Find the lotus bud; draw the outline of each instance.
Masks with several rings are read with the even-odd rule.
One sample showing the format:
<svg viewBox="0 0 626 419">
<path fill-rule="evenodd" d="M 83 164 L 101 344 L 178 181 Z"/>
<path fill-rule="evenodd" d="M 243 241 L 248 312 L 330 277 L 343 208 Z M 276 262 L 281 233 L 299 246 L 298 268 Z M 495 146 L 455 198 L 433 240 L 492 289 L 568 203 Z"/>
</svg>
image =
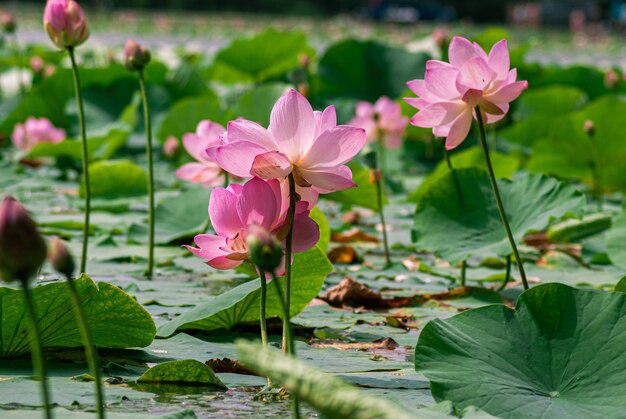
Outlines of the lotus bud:
<svg viewBox="0 0 626 419">
<path fill-rule="evenodd" d="M 86 24 L 84 14 L 79 4 L 73 0 L 48 0 L 44 10 L 44 27 L 51 40 L 60 50 L 64 50 L 78 46 L 85 42 L 89 36 L 89 30 Z"/>
<path fill-rule="evenodd" d="M 594 124 L 592 120 L 587 119 L 587 120 L 584 121 L 584 125 L 583 127 L 585 132 L 590 136 L 591 136 L 594 134 L 595 128 Z"/>
<path fill-rule="evenodd" d="M 22 281 L 26 281 L 34 276 L 46 259 L 46 243 L 38 231 L 35 223 L 23 206 L 12 197 L 5 197 L 0 205 L 0 279 L 7 282 L 17 279 Z"/>
<path fill-rule="evenodd" d="M 268 230 L 261 226 L 255 225 L 251 225 L 248 232 L 247 243 L 251 261 L 260 269 L 264 271 L 273 272 L 280 266 L 283 255 L 282 245 Z"/>
<path fill-rule="evenodd" d="M 169 158 L 173 158 L 177 153 L 179 149 L 180 143 L 179 141 L 176 137 L 172 136 L 168 136 L 163 146 L 163 152 L 165 156 Z"/>
<path fill-rule="evenodd" d="M 37 56 L 33 56 L 30 62 L 30 66 L 32 71 L 35 75 L 39 75 L 44 72 L 45 63 L 43 59 L 41 57 Z"/>
<path fill-rule="evenodd" d="M 0 12 L 0 24 L 3 29 L 5 33 L 11 34 L 15 32 L 17 27 L 16 22 L 13 15 L 12 14 L 8 12 L 4 11 Z"/>
<path fill-rule="evenodd" d="M 134 41 L 129 39 L 125 44 L 124 53 L 124 62 L 126 67 L 131 71 L 142 71 L 145 67 L 151 60 L 151 56 L 150 52 L 146 48 Z"/>
<path fill-rule="evenodd" d="M 48 259 L 55 270 L 66 277 L 71 278 L 75 270 L 74 258 L 68 248 L 62 240 L 55 236 L 50 241 L 48 255 Z"/>
</svg>

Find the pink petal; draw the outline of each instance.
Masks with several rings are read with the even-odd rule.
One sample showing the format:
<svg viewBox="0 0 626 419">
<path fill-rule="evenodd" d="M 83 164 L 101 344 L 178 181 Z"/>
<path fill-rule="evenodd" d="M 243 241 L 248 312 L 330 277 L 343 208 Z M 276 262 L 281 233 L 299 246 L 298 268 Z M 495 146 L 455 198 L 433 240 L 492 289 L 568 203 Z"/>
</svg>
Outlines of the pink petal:
<svg viewBox="0 0 626 419">
<path fill-rule="evenodd" d="M 255 157 L 250 173 L 254 176 L 264 179 L 272 179 L 285 178 L 291 173 L 293 166 L 287 157 L 283 154 L 277 151 L 271 151 L 263 154 L 260 154 Z"/>
<path fill-rule="evenodd" d="M 240 260 L 232 260 L 225 256 L 221 256 L 207 261 L 208 265 L 216 269 L 222 270 L 226 270 L 233 269 L 241 265 L 244 262 Z"/>
<path fill-rule="evenodd" d="M 487 113 L 484 115 L 486 116 L 485 121 L 486 124 L 491 124 L 496 122 L 504 118 L 509 109 L 509 104 L 498 104 L 497 106 L 501 109 L 502 113 L 503 114 L 495 115 Z"/>
<path fill-rule="evenodd" d="M 479 57 L 468 59 L 460 69 L 456 78 L 455 83 L 457 90 L 463 95 L 470 90 L 482 91 L 493 81 L 497 74 L 491 69 L 483 58 Z"/>
<path fill-rule="evenodd" d="M 208 210 L 212 226 L 219 236 L 233 237 L 245 226 L 235 209 L 238 201 L 238 196 L 231 191 L 223 188 L 214 188 L 211 193 Z"/>
<path fill-rule="evenodd" d="M 445 125 L 457 118 L 467 107 L 467 105 L 461 102 L 438 102 L 440 103 L 435 103 L 428 107 L 420 111 L 412 117 L 410 121 L 412 125 L 424 128 L 433 128 L 441 125 Z"/>
<path fill-rule="evenodd" d="M 509 53 L 507 45 L 507 41 L 504 39 L 494 45 L 491 50 L 489 54 L 487 63 L 492 70 L 496 72 L 498 79 L 507 79 L 510 67 L 510 62 Z"/>
<path fill-rule="evenodd" d="M 497 104 L 502 104 L 509 103 L 516 99 L 528 86 L 528 81 L 518 81 L 504 86 L 497 91 L 488 95 L 485 95 L 484 98 L 490 102 Z"/>
<path fill-rule="evenodd" d="M 343 190 L 357 186 L 352 180 L 352 174 L 350 169 L 346 166 L 340 166 L 340 167 L 332 169 L 309 170 L 300 168 L 297 168 L 299 174 L 308 182 L 320 193 L 328 193 Z"/>
<path fill-rule="evenodd" d="M 202 120 L 198 125 L 196 129 L 196 134 L 200 137 L 211 143 L 207 145 L 207 148 L 211 146 L 219 144 L 218 139 L 220 135 L 226 131 L 224 127 L 218 123 L 208 120 Z"/>
<path fill-rule="evenodd" d="M 237 201 L 236 210 L 243 224 L 247 226 L 253 224 L 263 225 L 266 228 L 270 228 L 278 218 L 280 209 L 274 197 L 274 192 L 271 186 L 263 180 L 255 177 L 244 184 L 242 195 Z M 233 213 L 233 206 L 229 209 Z"/>
<path fill-rule="evenodd" d="M 229 253 L 221 249 L 226 246 L 226 239 L 220 236 L 205 234 L 195 236 L 194 243 L 200 248 L 196 248 L 189 246 L 183 246 L 195 255 L 209 261 L 207 263 L 214 268 L 224 270 L 231 269 L 241 264 L 241 261 L 233 261 L 226 258 Z"/>
<path fill-rule="evenodd" d="M 236 141 L 223 145 L 207 149 L 208 156 L 213 160 L 225 171 L 239 177 L 248 178 L 252 176 L 250 172 L 254 161 L 257 155 L 266 153 L 269 150 L 259 144 L 247 141 Z"/>
<path fill-rule="evenodd" d="M 227 142 L 246 141 L 258 144 L 264 147 L 268 150 L 273 150 L 277 149 L 277 145 L 269 131 L 257 123 L 243 119 L 238 119 L 228 123 L 227 138 Z"/>
<path fill-rule="evenodd" d="M 191 157 L 200 162 L 211 161 L 206 154 L 206 149 L 209 148 L 208 143 L 196 134 L 192 133 L 188 133 L 183 135 L 183 144 L 185 149 Z"/>
<path fill-rule="evenodd" d="M 298 166 L 306 169 L 329 168 L 342 165 L 351 160 L 361 149 L 365 145 L 366 139 L 366 134 L 365 129 L 348 126 L 338 126 L 323 133 L 317 138 L 306 156 Z"/>
<path fill-rule="evenodd" d="M 210 164 L 200 163 L 189 163 L 180 167 L 176 172 L 176 177 L 194 183 L 202 183 L 204 187 L 215 186 L 223 182 L 222 170 L 214 163 Z"/>
<path fill-rule="evenodd" d="M 472 119 L 472 108 L 467 108 L 453 123 L 450 128 L 445 144 L 446 149 L 450 150 L 455 148 L 463 142 L 467 136 L 471 127 Z"/>
<path fill-rule="evenodd" d="M 476 50 L 471 42 L 463 37 L 455 36 L 450 43 L 448 52 L 450 63 L 455 67 L 459 68 L 465 64 L 468 60 L 473 58 L 477 56 Z"/>
<path fill-rule="evenodd" d="M 461 95 L 455 86 L 455 81 L 458 76 L 458 70 L 450 67 L 451 68 L 443 68 L 426 70 L 425 77 L 425 85 L 429 92 L 441 100 L 452 100 L 460 98 Z"/>
<path fill-rule="evenodd" d="M 279 151 L 281 151 L 293 161 L 299 160 L 304 152 L 309 148 L 314 138 L 315 128 L 315 124 L 313 110 L 307 99 L 294 89 L 291 89 L 277 101 L 272 110 L 270 118 L 270 124 L 268 129 L 276 141 Z"/>
<path fill-rule="evenodd" d="M 371 103 L 364 101 L 359 101 L 356 105 L 355 110 L 356 116 L 364 118 L 373 118 L 375 110 L 374 111 L 374 107 Z"/>
<path fill-rule="evenodd" d="M 317 138 L 323 132 L 336 126 L 337 124 L 336 112 L 335 107 L 332 105 L 325 108 L 323 112 L 318 111 L 314 111 L 315 133 L 313 138 Z"/>
<path fill-rule="evenodd" d="M 307 211 L 294 217 L 293 242 L 293 252 L 303 252 L 315 246 L 319 240 L 320 236 L 320 232 L 319 227 L 316 222 L 309 217 L 309 212 Z"/>
</svg>

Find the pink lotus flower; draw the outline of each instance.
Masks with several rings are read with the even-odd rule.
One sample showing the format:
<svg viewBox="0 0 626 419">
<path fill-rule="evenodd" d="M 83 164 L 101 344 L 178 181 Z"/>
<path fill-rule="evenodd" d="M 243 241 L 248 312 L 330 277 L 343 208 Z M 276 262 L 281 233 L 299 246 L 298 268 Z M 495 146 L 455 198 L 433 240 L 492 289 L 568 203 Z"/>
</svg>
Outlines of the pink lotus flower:
<svg viewBox="0 0 626 419">
<path fill-rule="evenodd" d="M 319 193 L 327 193 L 354 187 L 351 170 L 344 164 L 353 158 L 365 144 L 366 137 L 364 129 L 347 126 L 336 126 L 336 111 L 331 105 L 322 112 L 313 110 L 306 98 L 295 90 L 291 89 L 276 102 L 271 113 L 269 129 L 265 129 L 255 122 L 241 119 L 229 123 L 226 135 L 221 136 L 222 145 L 207 149 L 207 153 L 221 167 L 228 172 L 243 178 L 256 176 L 265 179 L 283 179 L 293 174 L 297 185 L 302 189 L 310 188 Z"/>
<path fill-rule="evenodd" d="M 75 47 L 80 45 L 86 41 L 89 36 L 89 30 L 86 24 L 83 11 L 78 3 L 73 0 L 47 0 L 44 12 L 43 22 L 45 29 L 53 43 L 61 50 L 65 50 L 69 47 Z"/>
<path fill-rule="evenodd" d="M 200 183 L 205 187 L 209 187 L 223 184 L 224 180 L 224 171 L 206 154 L 206 149 L 221 144 L 220 135 L 224 134 L 225 130 L 222 125 L 207 120 L 199 122 L 195 133 L 188 133 L 183 136 L 183 144 L 187 152 L 198 162 L 189 163 L 182 166 L 176 171 L 176 176 L 181 179 L 196 183 Z"/>
<path fill-rule="evenodd" d="M 32 149 L 36 145 L 43 142 L 56 143 L 63 141 L 66 137 L 66 132 L 62 129 L 54 127 L 52 123 L 48 119 L 44 118 L 37 119 L 33 117 L 29 117 L 24 124 L 16 124 L 12 136 L 12 140 L 14 144 L 19 150 L 28 151 Z"/>
<path fill-rule="evenodd" d="M 383 140 L 385 147 L 392 149 L 400 147 L 402 137 L 408 124 L 408 118 L 402 115 L 401 108 L 399 104 L 385 96 L 377 100 L 374 105 L 364 101 L 358 102 L 356 106 L 356 117 L 349 121 L 347 124 L 365 129 L 367 136 L 367 141 L 377 141 L 380 136 Z"/>
<path fill-rule="evenodd" d="M 223 270 L 235 268 L 250 259 L 247 238 L 251 225 L 262 226 L 283 241 L 287 234 L 288 224 L 286 218 L 288 206 L 288 196 L 283 194 L 278 180 L 265 181 L 256 177 L 243 184 L 232 184 L 226 188 L 216 188 L 212 190 L 208 209 L 211 222 L 216 234 L 201 234 L 196 236 L 194 240 L 198 248 L 186 246 L 192 253 L 206 260 L 208 265 L 214 268 Z M 319 240 L 319 226 L 309 217 L 308 202 L 302 201 L 297 204 L 294 222 L 293 245 L 294 252 L 302 252 L 314 246 Z"/>
<path fill-rule="evenodd" d="M 447 138 L 445 145 L 449 151 L 461 144 L 469 132 L 476 107 L 481 110 L 485 124 L 493 123 L 503 118 L 509 109 L 509 103 L 517 98 L 528 85 L 527 81 L 516 81 L 517 73 L 516 69 L 510 70 L 510 62 L 506 39 L 495 44 L 488 55 L 479 45 L 461 37 L 453 37 L 449 49 L 450 63 L 430 59 L 426 64 L 426 71 L 424 80 L 414 80 L 407 83 L 410 88 L 419 98 L 405 98 L 406 102 L 420 111 L 410 120 L 413 125 L 426 128 L 433 128 L 433 135 Z"/>
</svg>

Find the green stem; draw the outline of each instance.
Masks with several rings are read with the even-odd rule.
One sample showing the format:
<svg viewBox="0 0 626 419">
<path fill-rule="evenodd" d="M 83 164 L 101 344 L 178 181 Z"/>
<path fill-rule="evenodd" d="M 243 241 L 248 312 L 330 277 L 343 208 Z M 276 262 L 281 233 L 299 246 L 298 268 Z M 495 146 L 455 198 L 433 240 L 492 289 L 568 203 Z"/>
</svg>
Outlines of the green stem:
<svg viewBox="0 0 626 419">
<path fill-rule="evenodd" d="M 464 206 L 464 199 L 461 186 L 458 177 L 458 175 L 453 166 L 451 161 L 450 154 L 444 143 L 443 151 L 444 149 L 444 154 L 447 166 L 449 170 L 453 174 L 453 179 L 461 205 Z"/>
<path fill-rule="evenodd" d="M 26 309 L 28 313 L 28 317 L 30 322 L 31 336 L 31 344 L 32 358 L 37 380 L 40 382 L 40 389 L 43 400 L 45 411 L 45 417 L 48 419 L 52 418 L 50 399 L 45 364 L 44 351 L 43 349 L 40 330 L 37 321 L 32 294 L 28 282 L 25 278 L 21 283 L 23 290 Z"/>
<path fill-rule="evenodd" d="M 603 195 L 602 174 L 602 170 L 601 161 L 597 144 L 594 140 L 594 137 L 592 133 L 588 134 L 588 135 L 592 143 L 591 147 L 592 149 L 592 159 L 593 186 L 593 193 L 597 203 L 599 212 L 603 210 Z"/>
<path fill-rule="evenodd" d="M 79 329 L 81 334 L 89 368 L 92 376 L 94 379 L 94 383 L 96 394 L 97 409 L 98 419 L 105 419 L 104 398 L 101 379 L 98 356 L 94 345 L 91 336 L 87 321 L 83 310 L 81 301 L 74 281 L 71 277 L 67 277 L 67 282 L 70 292 Z"/>
<path fill-rule="evenodd" d="M 506 260 L 507 261 L 506 272 L 504 280 L 500 287 L 499 287 L 497 291 L 500 292 L 505 289 L 506 286 L 510 280 L 511 276 L 511 266 L 512 264 L 510 255 L 507 255 Z"/>
<path fill-rule="evenodd" d="M 89 177 L 89 159 L 87 137 L 85 124 L 84 107 L 80 85 L 80 81 L 79 74 L 73 47 L 68 47 L 67 51 L 70 57 L 72 66 L 75 94 L 78 107 L 82 146 L 82 161 L 83 177 L 85 197 L 85 210 L 83 230 L 83 238 L 81 258 L 80 270 L 81 274 L 86 272 L 86 268 L 88 252 L 88 242 L 90 227 L 91 191 Z"/>
<path fill-rule="evenodd" d="M 228 172 L 224 172 L 224 186 L 222 187 L 227 188 L 229 186 L 230 182 L 230 174 Z"/>
<path fill-rule="evenodd" d="M 260 270 L 261 295 L 260 296 L 260 318 L 261 340 L 264 347 L 268 347 L 268 335 L 267 330 L 266 311 L 267 289 L 266 275 L 264 271 Z M 267 377 L 267 387 L 270 388 L 272 387 L 272 382 L 270 377 Z"/>
<path fill-rule="evenodd" d="M 522 261 L 518 251 L 517 246 L 508 221 L 498 187 L 494 171 L 492 166 L 485 134 L 485 128 L 481 111 L 479 107 L 476 107 L 475 112 L 479 128 L 479 135 L 484 154 L 489 177 L 499 212 L 503 224 L 509 241 L 517 263 L 524 290 L 529 288 Z"/>
<path fill-rule="evenodd" d="M 292 328 L 289 322 L 290 312 L 283 295 L 283 291 L 282 290 L 275 272 L 272 272 L 272 282 L 275 287 L 276 293 L 278 296 L 283 315 L 283 320 L 287 318 L 286 327 L 286 334 L 288 353 L 295 357 L 296 353 L 295 345 Z M 292 403 L 293 417 L 296 419 L 300 418 L 299 402 L 296 395 L 292 395 Z"/>
<path fill-rule="evenodd" d="M 148 185 L 149 207 L 149 236 L 148 265 L 145 274 L 150 280 L 153 274 L 154 264 L 155 227 L 155 209 L 154 186 L 154 173 L 153 160 L 152 137 L 151 119 L 148 99 L 143 70 L 139 70 L 138 72 L 144 112 L 144 120 L 146 132 L 146 150 L 148 166 Z"/>
<path fill-rule="evenodd" d="M 290 311 L 290 293 L 291 289 L 292 257 L 293 230 L 295 215 L 297 195 L 295 185 L 295 179 L 292 172 L 290 173 L 288 178 L 289 184 L 289 207 L 287 217 L 287 221 L 289 225 L 288 233 L 286 237 L 286 242 L 285 251 L 286 255 L 285 270 L 285 290 L 284 294 L 285 298 L 285 306 L 287 315 L 284 316 L 283 321 L 283 339 L 282 344 L 283 348 L 283 352 L 291 353 L 288 348 L 287 336 L 288 332 L 290 319 L 289 315 Z"/>
<path fill-rule="evenodd" d="M 384 145 L 381 136 L 377 136 L 378 151 L 377 149 L 376 169 L 374 167 L 375 183 L 379 216 L 382 229 L 384 252 L 386 266 L 390 266 L 391 262 L 388 241 L 387 231 L 384 213 L 384 203 L 383 198 L 384 182 L 383 184 L 384 175 L 382 168 L 384 157 Z"/>
<path fill-rule="evenodd" d="M 463 287 L 466 285 L 466 276 L 467 264 L 466 260 L 463 260 L 461 265 L 460 282 L 460 286 Z"/>
</svg>

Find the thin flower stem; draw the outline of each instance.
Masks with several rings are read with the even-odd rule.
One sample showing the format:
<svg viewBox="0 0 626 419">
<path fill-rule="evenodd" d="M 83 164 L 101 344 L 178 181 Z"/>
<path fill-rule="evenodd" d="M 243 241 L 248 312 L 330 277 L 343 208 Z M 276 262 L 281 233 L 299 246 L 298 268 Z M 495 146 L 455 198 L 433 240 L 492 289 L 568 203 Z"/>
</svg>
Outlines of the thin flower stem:
<svg viewBox="0 0 626 419">
<path fill-rule="evenodd" d="M 282 290 L 275 272 L 271 272 L 272 278 L 272 283 L 274 284 L 275 288 L 283 314 L 283 319 L 289 319 L 290 314 L 289 309 L 283 296 L 283 292 Z M 286 327 L 286 333 L 288 352 L 291 356 L 296 357 L 296 352 L 294 338 L 290 323 L 287 320 Z M 296 419 L 300 419 L 301 415 L 300 416 L 299 401 L 295 394 L 292 394 L 292 405 L 293 417 Z"/>
<path fill-rule="evenodd" d="M 91 336 L 87 321 L 83 310 L 82 305 L 74 280 L 69 275 L 66 279 L 69 288 L 80 333 L 82 337 L 86 356 L 88 364 L 91 374 L 94 379 L 94 385 L 96 393 L 97 413 L 99 419 L 105 419 L 105 404 L 100 372 L 98 356 L 94 345 Z"/>
<path fill-rule="evenodd" d="M 529 288 L 522 260 L 519 254 L 517 246 L 508 221 L 502 200 L 499 191 L 494 171 L 492 166 L 485 134 L 485 128 L 481 111 L 479 107 L 476 107 L 475 113 L 479 128 L 479 135 L 484 154 L 489 177 L 499 212 L 502 221 L 509 241 L 517 263 L 524 290 Z"/>
<path fill-rule="evenodd" d="M 154 267 L 155 224 L 155 209 L 154 186 L 154 173 L 153 160 L 152 137 L 151 118 L 149 105 L 143 70 L 138 71 L 144 114 L 144 119 L 146 134 L 146 150 L 148 166 L 148 185 L 149 207 L 149 236 L 148 265 L 145 274 L 150 280 L 152 278 Z"/>
<path fill-rule="evenodd" d="M 266 312 L 267 290 L 267 281 L 265 272 L 262 270 L 260 270 L 260 282 L 261 286 L 260 305 L 260 320 L 261 340 L 264 347 L 268 347 L 268 336 L 267 329 Z M 267 387 L 270 388 L 272 387 L 272 382 L 270 377 L 267 377 Z"/>
<path fill-rule="evenodd" d="M 443 151 L 444 149 L 444 154 L 447 166 L 450 172 L 452 173 L 455 186 L 461 205 L 464 206 L 464 199 L 461 186 L 458 177 L 458 175 L 453 166 L 451 161 L 450 154 L 444 144 Z"/>
<path fill-rule="evenodd" d="M 33 364 L 37 380 L 40 382 L 40 389 L 43 400 L 45 411 L 45 417 L 48 419 L 52 418 L 50 399 L 46 371 L 44 354 L 39 327 L 37 321 L 32 294 L 27 279 L 22 279 L 21 283 L 23 291 L 26 309 L 28 313 L 28 317 L 30 322 L 31 336 L 31 347 Z"/>
<path fill-rule="evenodd" d="M 466 260 L 463 260 L 461 266 L 460 281 L 460 285 L 461 287 L 465 287 L 466 283 L 466 278 L 467 264 Z"/>
<path fill-rule="evenodd" d="M 387 228 L 385 220 L 384 211 L 383 190 L 384 192 L 384 176 L 383 167 L 385 158 L 384 157 L 384 144 L 381 136 L 377 136 L 377 158 L 376 164 L 377 166 L 374 170 L 374 177 L 376 189 L 378 209 L 382 232 L 384 249 L 384 253 L 386 266 L 390 266 L 391 262 L 389 247 L 388 243 Z"/>
<path fill-rule="evenodd" d="M 290 173 L 288 178 L 289 186 L 289 207 L 287 217 L 287 221 L 289 225 L 288 233 L 286 237 L 285 254 L 286 252 L 285 273 L 285 290 L 284 294 L 285 298 L 284 302 L 287 314 L 283 317 L 283 339 L 282 344 L 283 348 L 283 352 L 291 353 L 288 348 L 288 340 L 287 336 L 290 325 L 289 324 L 291 280 L 292 266 L 292 256 L 293 230 L 295 215 L 297 196 L 295 185 L 295 179 L 293 173 Z"/>
<path fill-rule="evenodd" d="M 224 186 L 222 187 L 227 188 L 229 186 L 230 182 L 230 175 L 229 173 L 224 171 Z"/>
<path fill-rule="evenodd" d="M 68 47 L 67 51 L 70 57 L 73 73 L 74 87 L 79 116 L 79 120 L 82 145 L 82 161 L 83 177 L 85 197 L 85 211 L 83 229 L 83 238 L 80 269 L 80 273 L 86 273 L 86 269 L 88 253 L 88 243 L 90 227 L 91 195 L 91 191 L 89 177 L 89 158 L 84 111 L 84 107 L 81 90 L 79 74 L 73 47 Z"/>
<path fill-rule="evenodd" d="M 592 151 L 592 164 L 591 162 L 593 177 L 593 193 L 597 203 L 599 212 L 603 210 L 603 195 L 602 172 L 601 160 L 600 157 L 597 142 L 596 142 L 593 134 L 589 133 L 588 135 L 592 143 L 591 145 Z"/>
<path fill-rule="evenodd" d="M 506 260 L 507 261 L 505 277 L 503 282 L 497 291 L 500 292 L 506 288 L 506 286 L 510 280 L 511 276 L 511 266 L 512 264 L 510 255 L 507 255 Z"/>
</svg>

